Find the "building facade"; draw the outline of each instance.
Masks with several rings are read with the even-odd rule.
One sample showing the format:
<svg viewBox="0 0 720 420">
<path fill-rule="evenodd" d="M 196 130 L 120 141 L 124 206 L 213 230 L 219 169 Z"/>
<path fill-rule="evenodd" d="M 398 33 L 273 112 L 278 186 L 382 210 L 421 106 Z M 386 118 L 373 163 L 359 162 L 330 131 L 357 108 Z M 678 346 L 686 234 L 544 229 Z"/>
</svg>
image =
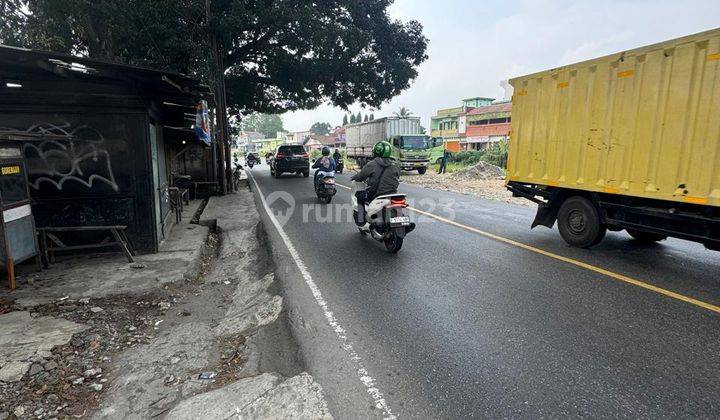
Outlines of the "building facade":
<svg viewBox="0 0 720 420">
<path fill-rule="evenodd" d="M 485 106 L 479 107 L 468 111 L 465 117 L 467 126 L 465 139 L 466 145 L 466 150 L 483 150 L 500 141 L 506 141 L 509 139 L 512 103 L 508 101 L 504 101 Z"/>
<path fill-rule="evenodd" d="M 442 139 L 446 149 L 454 151 L 463 150 L 483 150 L 500 141 L 507 141 L 509 137 L 512 105 L 510 101 L 504 101 L 494 102 L 493 98 L 476 97 L 462 100 L 462 106 L 438 110 L 436 115 L 431 118 L 431 137 Z"/>
<path fill-rule="evenodd" d="M 431 117 L 430 132 L 431 137 L 442 140 L 446 145 L 449 150 L 467 149 L 467 144 L 466 140 L 468 125 L 467 116 L 472 110 L 492 104 L 494 98 L 477 97 L 462 100 L 462 105 L 458 107 L 442 109 L 438 110 L 435 116 Z"/>
<path fill-rule="evenodd" d="M 0 88 L 0 139 L 20 141 L 27 174 L 35 226 L 61 228 L 123 225 L 134 250 L 145 253 L 156 252 L 173 225 L 170 189 L 182 182 L 217 183 L 216 144 L 211 138 L 212 120 L 208 124 L 208 138 L 199 139 L 198 128 L 203 134 L 208 101 L 212 107 L 212 91 L 197 81 L 183 75 L 53 53 L 0 46 L 0 80 L 12 80 L 12 88 L 5 82 Z M 81 243 L 89 234 L 68 231 L 60 239 L 67 244 Z"/>
</svg>

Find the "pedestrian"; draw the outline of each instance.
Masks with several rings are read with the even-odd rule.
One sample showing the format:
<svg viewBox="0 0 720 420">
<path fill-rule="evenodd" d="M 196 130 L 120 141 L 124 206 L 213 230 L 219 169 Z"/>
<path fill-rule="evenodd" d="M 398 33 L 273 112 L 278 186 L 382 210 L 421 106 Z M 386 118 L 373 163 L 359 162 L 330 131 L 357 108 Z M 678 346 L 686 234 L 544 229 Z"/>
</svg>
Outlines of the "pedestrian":
<svg viewBox="0 0 720 420">
<path fill-rule="evenodd" d="M 438 174 L 441 174 L 446 173 L 447 162 L 449 159 L 450 154 L 448 150 L 444 150 L 443 153 L 441 160 L 439 169 Z"/>
</svg>

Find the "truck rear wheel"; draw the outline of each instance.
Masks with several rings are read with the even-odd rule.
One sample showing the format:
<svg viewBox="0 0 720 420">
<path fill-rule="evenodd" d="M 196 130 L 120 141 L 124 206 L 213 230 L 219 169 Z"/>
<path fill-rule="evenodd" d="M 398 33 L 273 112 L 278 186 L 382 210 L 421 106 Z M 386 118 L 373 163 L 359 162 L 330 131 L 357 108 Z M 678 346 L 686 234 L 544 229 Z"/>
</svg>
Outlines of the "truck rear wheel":
<svg viewBox="0 0 720 420">
<path fill-rule="evenodd" d="M 557 220 L 560 233 L 563 239 L 569 244 L 576 247 L 585 248 L 593 246 L 599 243 L 605 236 L 607 228 L 602 224 L 598 210 L 591 201 L 584 197 L 578 196 L 572 196 L 566 200 L 560 207 Z"/>
<path fill-rule="evenodd" d="M 667 236 L 662 235 L 658 234 L 641 231 L 633 229 L 627 229 L 628 234 L 638 243 L 644 245 L 648 245 L 667 239 Z"/>
</svg>

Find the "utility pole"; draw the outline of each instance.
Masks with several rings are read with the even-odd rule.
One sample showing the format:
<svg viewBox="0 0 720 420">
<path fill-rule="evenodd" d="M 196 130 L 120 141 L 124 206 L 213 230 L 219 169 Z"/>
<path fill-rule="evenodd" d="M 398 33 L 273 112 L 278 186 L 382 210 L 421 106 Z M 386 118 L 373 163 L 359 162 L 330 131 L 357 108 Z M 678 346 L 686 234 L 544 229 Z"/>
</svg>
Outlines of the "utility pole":
<svg viewBox="0 0 720 420">
<path fill-rule="evenodd" d="M 211 51 L 213 58 L 215 77 L 215 96 L 217 112 L 218 138 L 219 142 L 218 155 L 220 178 L 220 187 L 222 194 L 227 194 L 229 184 L 231 189 L 233 184 L 229 182 L 230 176 L 230 156 L 227 123 L 227 111 L 224 76 L 223 58 L 220 52 L 216 33 L 211 27 L 211 17 L 210 0 L 205 0 L 207 32 Z"/>
</svg>

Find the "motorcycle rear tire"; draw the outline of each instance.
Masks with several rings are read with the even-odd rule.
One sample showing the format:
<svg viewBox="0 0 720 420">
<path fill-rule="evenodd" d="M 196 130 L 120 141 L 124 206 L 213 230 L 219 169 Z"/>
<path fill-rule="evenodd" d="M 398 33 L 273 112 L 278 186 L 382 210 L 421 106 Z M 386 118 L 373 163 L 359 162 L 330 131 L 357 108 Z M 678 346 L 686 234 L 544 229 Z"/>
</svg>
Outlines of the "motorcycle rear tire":
<svg viewBox="0 0 720 420">
<path fill-rule="evenodd" d="M 383 240 L 383 241 L 387 251 L 394 254 L 399 252 L 403 244 L 403 238 L 398 237 L 394 235 L 391 235 Z"/>
</svg>

